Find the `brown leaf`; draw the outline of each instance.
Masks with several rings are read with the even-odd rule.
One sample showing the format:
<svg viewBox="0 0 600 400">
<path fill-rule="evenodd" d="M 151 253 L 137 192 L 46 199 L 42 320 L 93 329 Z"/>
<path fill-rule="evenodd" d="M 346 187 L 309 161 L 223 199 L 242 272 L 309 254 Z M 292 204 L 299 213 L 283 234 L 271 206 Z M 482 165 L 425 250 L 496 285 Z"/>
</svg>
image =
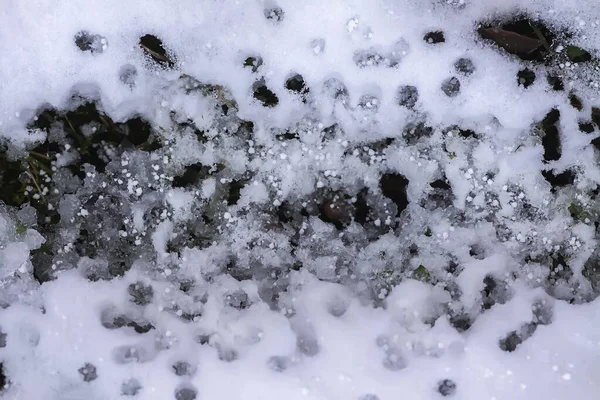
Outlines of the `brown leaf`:
<svg viewBox="0 0 600 400">
<path fill-rule="evenodd" d="M 169 67 L 173 67 L 174 63 L 172 59 L 168 56 L 167 52 L 163 46 L 162 41 L 154 35 L 147 34 L 141 37 L 139 43 L 140 47 L 149 55 L 151 59 L 158 63 L 165 65 Z"/>
<path fill-rule="evenodd" d="M 483 38 L 493 40 L 496 44 L 512 54 L 521 55 L 528 55 L 539 49 L 543 44 L 542 40 L 536 39 L 496 27 L 492 27 L 490 28 L 483 28 L 479 29 L 479 33 Z"/>
</svg>

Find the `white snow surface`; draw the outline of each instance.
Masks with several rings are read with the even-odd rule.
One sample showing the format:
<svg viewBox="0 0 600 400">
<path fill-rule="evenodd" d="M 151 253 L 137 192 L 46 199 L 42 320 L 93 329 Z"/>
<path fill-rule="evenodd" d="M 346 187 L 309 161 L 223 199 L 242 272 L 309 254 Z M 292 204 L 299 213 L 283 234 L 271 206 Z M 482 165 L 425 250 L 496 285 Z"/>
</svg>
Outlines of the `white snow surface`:
<svg viewBox="0 0 600 400">
<path fill-rule="evenodd" d="M 44 140 L 46 134 L 26 127 L 42 107 L 70 108 L 74 92 L 97 100 L 115 122 L 142 114 L 171 144 L 169 156 L 151 160 L 166 172 L 196 163 L 208 165 L 225 162 L 232 177 L 251 171 L 253 180 L 241 190 L 237 205 L 211 205 L 210 198 L 222 192 L 228 177 L 204 179 L 195 192 L 181 188 L 165 189 L 170 214 L 154 227 L 143 220 L 145 191 L 129 190 L 141 200 L 132 207 L 130 227 L 149 236 L 153 263 L 141 258 L 122 278 L 90 282 L 83 272 L 107 261 L 82 257 L 54 280 L 40 285 L 33 279 L 30 254 L 45 242 L 34 227 L 21 232 L 14 215 L 3 207 L 0 217 L 1 330 L 6 336 L 6 346 L 0 348 L 0 361 L 10 382 L 0 396 L 10 400 L 103 400 L 123 398 L 123 382 L 134 377 L 141 387 L 132 399 L 193 399 L 175 396 L 181 388 L 193 388 L 199 400 L 345 400 L 442 399 L 438 382 L 450 378 L 457 386 L 450 398 L 465 400 L 595 400 L 600 398 L 600 302 L 581 271 L 598 244 L 593 223 L 573 220 L 567 210 L 572 201 L 593 205 L 589 191 L 600 183 L 599 155 L 589 142 L 598 135 L 579 132 L 578 125 L 598 104 L 598 76 L 577 65 L 566 67 L 564 86 L 585 100 L 582 111 L 571 106 L 565 92 L 552 91 L 545 78 L 545 66 L 520 60 L 477 37 L 477 23 L 508 15 L 525 14 L 573 34 L 572 40 L 593 54 L 600 54 L 600 8 L 592 1 L 560 0 L 277 0 L 144 0 L 5 0 L 0 12 L 0 133 L 18 150 Z M 332 226 L 312 216 L 305 224 L 307 246 L 295 254 L 306 268 L 289 272 L 289 286 L 279 299 L 290 307 L 275 309 L 260 298 L 258 282 L 218 274 L 232 252 L 241 264 L 254 265 L 252 246 L 262 247 L 260 262 L 266 269 L 290 262 L 285 229 L 269 231 L 254 211 L 313 196 L 322 186 L 355 194 L 364 186 L 377 194 L 380 172 L 399 172 L 410 181 L 407 192 L 411 217 L 400 234 L 387 227 L 393 215 L 377 206 L 379 239 L 362 247 L 348 245 Z M 222 145 L 197 142 L 193 135 L 172 130 L 171 110 L 190 119 L 211 138 L 222 135 L 210 99 L 186 94 L 178 80 L 183 74 L 225 88 L 236 103 L 237 117 L 255 122 L 253 142 L 243 149 L 224 137 Z M 382 295 L 380 304 L 365 300 L 365 285 L 335 282 L 336 267 L 344 260 L 356 264 L 355 274 L 384 271 L 390 264 L 417 272 L 420 264 L 441 281 L 450 258 L 461 266 L 454 282 L 461 294 L 460 306 L 445 287 L 407 278 Z M 500 241 L 495 225 L 481 217 L 473 226 L 460 225 L 442 211 L 416 207 L 431 182 L 443 174 L 453 188 L 452 208 L 474 215 L 491 205 L 488 195 L 496 196 L 495 216 L 506 221 L 510 233 Z M 203 248 L 185 248 L 178 255 L 169 251 L 177 225 L 198 217 L 197 204 L 217 210 L 222 230 Z M 532 248 L 552 250 L 567 249 L 573 277 L 569 284 L 546 291 L 539 282 L 546 272 L 538 262 L 521 263 Z M 561 159 L 544 163 L 542 143 L 530 131 L 553 107 L 560 111 Z M 402 138 L 402 128 L 412 121 L 426 121 L 434 130 L 426 146 L 391 145 L 380 153 L 354 150 L 383 138 Z M 542 324 L 512 352 L 502 351 L 498 341 L 534 319 L 533 305 L 541 302 L 552 311 L 552 323 Z M 143 34 L 157 35 L 177 63 L 173 69 L 157 68 L 138 46 Z M 505 299 L 479 315 L 484 278 L 489 275 L 512 280 Z M 400 54 L 398 67 L 357 67 L 354 53 L 372 48 Z M 130 327 L 106 329 L 100 319 L 109 311 L 153 324 L 154 329 L 140 335 Z M 539 171 L 576 169 L 578 178 L 572 188 L 554 192 Z M 106 48 L 100 53 L 80 52 L 72 38 L 82 29 L 106 38 Z M 260 75 L 279 100 L 277 107 L 265 108 L 252 95 L 252 86 Z M 132 303 L 127 287 L 139 281 L 152 285 L 155 297 L 143 307 Z M 195 278 L 204 291 L 185 298 L 170 279 L 172 273 Z M 419 92 L 416 112 L 397 106 L 398 87 L 413 84 Z M 468 331 L 458 332 L 444 313 L 455 307 L 476 318 Z M 286 80 L 299 72 L 310 89 L 306 103 L 283 86 Z M 326 82 L 332 78 L 344 83 L 349 96 L 347 104 L 332 100 Z M 482 140 L 468 143 L 442 128 L 457 125 L 477 132 Z M 439 87 L 447 77 L 459 76 L 462 86 L 457 97 L 447 97 Z M 467 78 L 456 74 L 453 64 L 460 57 L 470 57 L 477 69 Z M 251 306 L 240 310 L 229 307 L 225 296 L 243 290 Z M 538 79 L 527 89 L 517 83 L 516 73 L 525 66 L 534 70 Z M 546 216 L 531 223 L 516 213 L 526 202 Z M 271 132 L 295 127 L 302 140 L 279 142 Z M 423 41 L 424 33 L 443 29 L 446 43 L 434 46 Z M 322 143 L 318 132 L 336 122 L 343 133 Z M 120 73 L 126 64 L 138 71 L 133 87 L 122 83 Z M 177 376 L 172 366 L 182 360 L 198 369 L 190 376 Z M 243 66 L 245 58 L 259 54 L 263 59 L 258 75 Z M 419 243 L 419 254 L 405 263 L 399 258 L 412 240 Z M 98 378 L 85 383 L 79 370 L 86 363 L 94 364 Z M 285 12 L 282 22 L 265 18 L 264 9 L 278 6 Z M 80 204 L 62 202 L 74 219 L 87 217 Z M 187 321 L 176 310 L 193 310 L 201 303 L 201 315 Z M 358 105 L 365 94 L 376 98 L 374 111 Z M 584 299 L 569 303 L 569 290 L 576 285 Z M 484 254 L 476 259 L 469 252 L 474 243 L 484 246 Z M 345 234 L 359 236 L 362 228 L 353 222 Z M 287 364 L 282 372 L 273 367 L 273 356 Z M 69 243 L 68 231 L 61 232 L 61 245 Z M 201 335 L 210 335 L 209 344 L 198 342 Z M 389 363 L 403 363 L 403 368 L 386 368 Z M 300 339 L 317 349 L 303 349 Z"/>
</svg>

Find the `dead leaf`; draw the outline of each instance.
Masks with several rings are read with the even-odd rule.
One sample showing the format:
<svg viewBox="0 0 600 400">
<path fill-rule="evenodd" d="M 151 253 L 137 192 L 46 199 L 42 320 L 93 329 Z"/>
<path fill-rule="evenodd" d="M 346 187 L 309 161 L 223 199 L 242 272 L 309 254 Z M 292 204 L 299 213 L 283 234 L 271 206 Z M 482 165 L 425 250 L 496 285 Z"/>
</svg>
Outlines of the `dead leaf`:
<svg viewBox="0 0 600 400">
<path fill-rule="evenodd" d="M 577 63 L 582 62 L 590 61 L 592 58 L 589 52 L 576 46 L 567 46 L 567 55 L 570 61 Z"/>
<path fill-rule="evenodd" d="M 492 27 L 490 28 L 483 28 L 479 29 L 479 33 L 483 38 L 491 40 L 511 54 L 520 55 L 529 55 L 543 46 L 543 41 L 509 31 L 496 27 Z"/>
<path fill-rule="evenodd" d="M 168 55 L 162 44 L 162 41 L 155 36 L 147 34 L 141 37 L 139 43 L 141 48 L 155 61 L 162 64 L 165 64 L 170 67 L 174 67 L 174 63 Z"/>
</svg>

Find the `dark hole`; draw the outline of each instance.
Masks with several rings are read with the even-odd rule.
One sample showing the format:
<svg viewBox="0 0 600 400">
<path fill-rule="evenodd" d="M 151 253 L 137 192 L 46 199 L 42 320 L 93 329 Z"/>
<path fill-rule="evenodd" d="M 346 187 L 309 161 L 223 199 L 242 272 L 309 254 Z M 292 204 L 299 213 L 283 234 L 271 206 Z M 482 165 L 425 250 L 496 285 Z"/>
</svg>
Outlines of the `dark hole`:
<svg viewBox="0 0 600 400">
<path fill-rule="evenodd" d="M 424 41 L 430 44 L 434 44 L 446 42 L 445 41 L 444 33 L 441 31 L 432 31 L 424 35 Z"/>
<path fill-rule="evenodd" d="M 558 187 L 562 187 L 567 186 L 573 184 L 575 179 L 576 175 L 572 170 L 567 170 L 561 173 L 557 174 L 554 173 L 554 170 L 545 170 L 541 172 L 544 177 L 551 185 L 554 192 Z"/>
<path fill-rule="evenodd" d="M 48 132 L 53 123 L 55 123 L 59 118 L 58 114 L 56 110 L 52 108 L 47 108 L 49 109 L 44 109 L 37 115 L 36 119 L 27 126 L 31 128 L 36 128 Z"/>
<path fill-rule="evenodd" d="M 292 212 L 289 209 L 289 205 L 287 202 L 283 202 L 277 209 L 276 213 L 279 221 L 284 224 L 292 221 L 293 220 L 292 216 Z"/>
<path fill-rule="evenodd" d="M 535 73 L 531 70 L 527 68 L 518 71 L 517 76 L 517 80 L 518 84 L 524 86 L 522 87 L 527 88 L 530 86 L 534 83 L 536 77 Z"/>
<path fill-rule="evenodd" d="M 574 108 L 580 111 L 583 109 L 583 105 L 581 99 L 573 93 L 572 92 L 569 96 L 570 105 Z"/>
<path fill-rule="evenodd" d="M 294 131 L 286 131 L 282 133 L 278 133 L 276 136 L 277 140 L 281 141 L 285 141 L 290 140 L 299 139 L 299 135 L 298 132 Z"/>
<path fill-rule="evenodd" d="M 355 221 L 363 226 L 365 224 L 370 210 L 366 200 L 368 192 L 368 188 L 363 188 L 357 195 L 357 200 L 355 204 Z"/>
<path fill-rule="evenodd" d="M 252 72 L 256 73 L 260 67 L 261 66 L 263 65 L 263 59 L 259 56 L 250 56 L 245 59 L 243 66 L 246 67 L 251 68 Z"/>
<path fill-rule="evenodd" d="M 560 135 L 557 126 L 551 126 L 546 128 L 544 137 L 542 139 L 542 144 L 544 148 L 544 161 L 554 161 L 560 159 L 561 155 L 561 148 Z"/>
<path fill-rule="evenodd" d="M 549 161 L 558 160 L 561 156 L 561 144 L 559 131 L 556 125 L 561 115 L 557 109 L 552 109 L 544 118 L 541 123 L 542 130 L 544 131 L 544 135 L 542 139 L 542 144 L 544 148 L 544 160 Z"/>
<path fill-rule="evenodd" d="M 560 91 L 564 90 L 564 85 L 562 79 L 557 76 L 552 75 L 548 75 L 547 78 L 548 83 L 552 88 L 555 91 Z"/>
<path fill-rule="evenodd" d="M 445 190 L 449 190 L 451 189 L 451 185 L 449 183 L 446 179 L 439 179 L 430 183 L 430 186 L 433 188 Z"/>
<path fill-rule="evenodd" d="M 275 93 L 268 89 L 264 82 L 256 82 L 258 83 L 254 88 L 253 97 L 257 100 L 261 102 L 264 107 L 274 107 L 278 104 L 279 100 Z"/>
<path fill-rule="evenodd" d="M 594 124 L 591 122 L 581 122 L 577 125 L 579 126 L 579 130 L 585 133 L 587 133 L 589 134 L 594 132 L 595 128 L 594 129 Z"/>
<path fill-rule="evenodd" d="M 228 193 L 227 202 L 228 206 L 234 205 L 239 201 L 241 194 L 241 189 L 246 186 L 246 181 L 244 180 L 233 180 L 230 184 Z"/>
<path fill-rule="evenodd" d="M 135 146 L 139 146 L 147 142 L 152 130 L 150 124 L 146 121 L 139 117 L 137 117 L 127 121 L 125 124 L 126 131 L 127 131 L 128 140 Z"/>
<path fill-rule="evenodd" d="M 542 121 L 542 128 L 553 125 L 559 121 L 560 116 L 560 112 L 556 109 L 552 109 L 545 117 Z"/>
<path fill-rule="evenodd" d="M 200 180 L 208 175 L 209 167 L 204 166 L 200 163 L 196 163 L 185 167 L 183 175 L 178 176 L 173 179 L 173 187 L 188 187 L 197 184 Z"/>
<path fill-rule="evenodd" d="M 396 173 L 388 173 L 386 174 L 382 174 L 379 184 L 383 195 L 393 201 L 397 207 L 397 217 L 407 207 L 408 201 L 406 191 L 409 181 L 403 175 Z"/>
<path fill-rule="evenodd" d="M 285 83 L 285 88 L 290 91 L 294 92 L 300 95 L 305 96 L 309 91 L 302 76 L 297 74 L 289 78 Z"/>
</svg>

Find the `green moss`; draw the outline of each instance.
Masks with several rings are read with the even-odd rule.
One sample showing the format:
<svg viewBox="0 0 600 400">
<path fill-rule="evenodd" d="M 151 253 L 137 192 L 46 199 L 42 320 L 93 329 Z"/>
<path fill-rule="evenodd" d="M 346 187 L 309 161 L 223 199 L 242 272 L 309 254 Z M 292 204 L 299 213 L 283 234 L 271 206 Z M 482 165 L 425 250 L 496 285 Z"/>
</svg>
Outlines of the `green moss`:
<svg viewBox="0 0 600 400">
<path fill-rule="evenodd" d="M 589 214 L 581 205 L 574 202 L 573 202 L 568 206 L 568 210 L 571 216 L 574 220 L 580 220 L 584 219 L 589 216 Z"/>
<path fill-rule="evenodd" d="M 568 57 L 570 61 L 577 63 L 590 61 L 592 58 L 589 52 L 576 46 L 567 46 L 567 57 Z"/>
<path fill-rule="evenodd" d="M 419 267 L 413 272 L 412 277 L 414 279 L 423 282 L 430 282 L 431 278 L 431 276 L 428 270 L 423 265 L 419 265 Z"/>
<path fill-rule="evenodd" d="M 17 221 L 15 224 L 15 230 L 18 235 L 25 233 L 27 231 L 27 227 L 20 221 Z"/>
</svg>

